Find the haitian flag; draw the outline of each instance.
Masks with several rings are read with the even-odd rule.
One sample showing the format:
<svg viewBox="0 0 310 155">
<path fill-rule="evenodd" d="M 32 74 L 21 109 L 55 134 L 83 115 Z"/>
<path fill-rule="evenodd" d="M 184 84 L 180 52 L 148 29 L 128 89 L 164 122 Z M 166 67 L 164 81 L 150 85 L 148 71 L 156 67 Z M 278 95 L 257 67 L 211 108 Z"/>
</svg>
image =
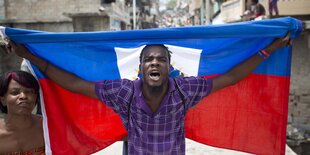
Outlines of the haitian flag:
<svg viewBox="0 0 310 155">
<path fill-rule="evenodd" d="M 196 76 L 211 77 L 225 73 L 234 66 L 242 62 L 270 44 L 276 38 L 283 38 L 289 31 L 291 39 L 298 37 L 302 28 L 300 21 L 289 17 L 268 20 L 244 22 L 222 25 L 198 26 L 173 28 L 101 32 L 78 32 L 58 33 L 9 28 L 2 29 L 3 35 L 18 43 L 25 44 L 28 49 L 36 55 L 43 58 L 49 62 L 82 78 L 91 81 L 125 78 L 135 80 L 138 76 L 139 55 L 142 48 L 147 44 L 164 44 L 173 52 L 171 63 L 173 70 L 171 74 L 190 76 Z M 285 153 L 286 131 L 290 77 L 291 53 L 291 46 L 280 49 L 265 60 L 247 77 L 243 81 L 212 94 L 204 99 L 187 113 L 185 123 L 186 137 L 201 143 L 213 146 L 257 154 L 265 154 L 276 155 Z M 62 88 L 49 79 L 34 66 L 31 67 L 41 85 L 42 91 L 42 110 L 44 118 L 44 129 L 47 154 L 90 154 L 98 151 L 125 137 L 127 133 L 122 124 L 119 116 L 103 103 L 95 99 L 70 92 Z"/>
</svg>

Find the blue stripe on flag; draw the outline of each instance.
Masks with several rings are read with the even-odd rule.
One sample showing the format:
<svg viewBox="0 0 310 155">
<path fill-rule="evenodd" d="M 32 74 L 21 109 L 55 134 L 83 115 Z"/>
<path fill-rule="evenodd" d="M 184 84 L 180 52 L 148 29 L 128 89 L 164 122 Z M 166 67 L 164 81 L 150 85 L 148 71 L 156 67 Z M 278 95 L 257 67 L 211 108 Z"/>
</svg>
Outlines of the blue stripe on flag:
<svg viewBox="0 0 310 155">
<path fill-rule="evenodd" d="M 191 27 L 186 27 L 159 29 L 138 30 L 106 32 L 77 32 L 57 33 L 37 31 L 18 29 L 6 28 L 6 34 L 11 39 L 18 43 L 25 43 L 32 52 L 54 64 L 67 70 L 73 72 L 84 79 L 94 81 L 106 79 L 117 79 L 121 77 L 118 70 L 116 56 L 114 49 L 115 47 L 126 48 L 135 48 L 147 44 L 165 44 L 198 49 L 202 49 L 198 73 L 198 75 L 211 75 L 224 73 L 233 66 L 243 61 L 247 58 L 256 53 L 258 49 L 262 49 L 272 42 L 274 38 L 284 37 L 289 31 L 291 34 L 291 38 L 295 38 L 299 33 L 301 29 L 301 22 L 293 18 L 287 17 L 268 20 L 245 22 L 223 25 L 218 25 Z M 286 69 L 289 63 L 280 62 L 290 56 L 287 48 L 283 48 L 284 52 L 279 52 L 275 53 L 267 60 L 262 63 L 255 71 L 255 73 L 282 76 L 288 76 L 289 72 Z M 263 69 L 267 64 L 269 69 Z"/>
</svg>

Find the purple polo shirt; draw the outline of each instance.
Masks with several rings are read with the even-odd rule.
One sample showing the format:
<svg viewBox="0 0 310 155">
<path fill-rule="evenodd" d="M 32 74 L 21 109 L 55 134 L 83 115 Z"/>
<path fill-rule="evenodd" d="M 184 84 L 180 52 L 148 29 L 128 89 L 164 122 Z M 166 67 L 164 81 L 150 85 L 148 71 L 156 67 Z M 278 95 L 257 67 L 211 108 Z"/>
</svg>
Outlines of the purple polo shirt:
<svg viewBox="0 0 310 155">
<path fill-rule="evenodd" d="M 204 97 L 210 93 L 212 86 L 212 79 L 207 79 L 196 77 L 188 77 L 184 78 L 169 78 L 169 89 L 160 106 L 154 114 L 145 101 L 141 90 L 142 80 L 131 81 L 126 79 L 120 80 L 109 80 L 97 82 L 95 87 L 97 95 L 100 100 L 104 102 L 116 112 L 120 115 L 123 125 L 128 131 L 128 151 L 130 155 L 181 155 L 185 154 L 184 118 L 187 110 L 199 102 Z"/>
</svg>

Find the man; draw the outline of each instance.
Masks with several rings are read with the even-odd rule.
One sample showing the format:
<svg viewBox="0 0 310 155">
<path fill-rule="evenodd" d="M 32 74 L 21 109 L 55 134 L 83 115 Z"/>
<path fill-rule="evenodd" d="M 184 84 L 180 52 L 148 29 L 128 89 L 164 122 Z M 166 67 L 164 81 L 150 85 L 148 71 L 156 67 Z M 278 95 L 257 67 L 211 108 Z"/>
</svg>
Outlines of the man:
<svg viewBox="0 0 310 155">
<path fill-rule="evenodd" d="M 288 44 L 289 37 L 284 38 L 275 40 L 273 43 L 226 73 L 212 79 L 205 79 L 197 77 L 189 77 L 169 78 L 170 58 L 171 57 L 169 49 L 162 45 L 147 45 L 142 51 L 140 55 L 140 63 L 139 67 L 142 78 L 141 80 L 131 81 L 126 79 L 101 81 L 96 83 L 83 80 L 65 71 L 59 69 L 40 58 L 33 55 L 23 46 L 10 42 L 8 47 L 12 52 L 16 52 L 20 56 L 29 60 L 48 76 L 49 78 L 70 91 L 83 94 L 103 101 L 109 106 L 113 108 L 120 116 L 125 127 L 128 131 L 129 154 L 185 154 L 184 118 L 187 110 L 196 104 L 203 98 L 209 94 L 223 88 L 234 84 L 246 77 L 251 71 L 274 51 Z"/>
</svg>

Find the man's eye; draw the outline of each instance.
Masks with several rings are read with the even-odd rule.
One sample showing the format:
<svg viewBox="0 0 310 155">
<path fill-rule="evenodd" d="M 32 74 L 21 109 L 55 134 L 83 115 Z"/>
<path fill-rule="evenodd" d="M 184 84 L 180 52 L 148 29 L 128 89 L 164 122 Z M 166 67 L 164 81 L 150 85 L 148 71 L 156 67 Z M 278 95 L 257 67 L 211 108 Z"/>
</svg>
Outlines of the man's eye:
<svg viewBox="0 0 310 155">
<path fill-rule="evenodd" d="M 149 58 L 146 58 L 145 57 L 144 62 L 148 62 L 152 59 Z"/>
<path fill-rule="evenodd" d="M 160 61 L 165 62 L 168 60 L 165 58 L 161 58 Z"/>
</svg>

